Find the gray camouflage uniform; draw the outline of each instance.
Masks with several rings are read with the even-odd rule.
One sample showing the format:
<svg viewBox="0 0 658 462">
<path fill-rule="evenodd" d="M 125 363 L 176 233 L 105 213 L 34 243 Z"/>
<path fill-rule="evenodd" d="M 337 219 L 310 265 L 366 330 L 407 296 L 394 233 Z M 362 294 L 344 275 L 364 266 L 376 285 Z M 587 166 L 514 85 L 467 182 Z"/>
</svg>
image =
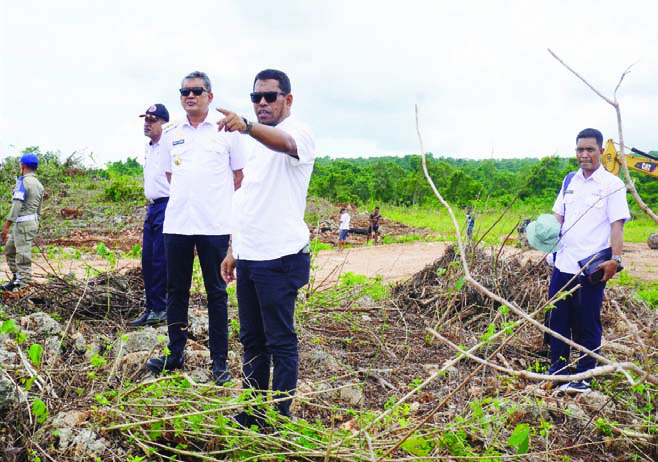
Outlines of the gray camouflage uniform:
<svg viewBox="0 0 658 462">
<path fill-rule="evenodd" d="M 23 184 L 25 191 L 25 201 L 14 198 L 10 212 L 6 219 L 13 222 L 12 228 L 8 237 L 4 250 L 8 266 L 14 277 L 17 287 L 31 282 L 32 276 L 31 266 L 32 262 L 32 244 L 37 234 L 39 223 L 39 217 L 43 200 L 44 189 L 34 172 L 28 172 L 23 177 Z"/>
</svg>

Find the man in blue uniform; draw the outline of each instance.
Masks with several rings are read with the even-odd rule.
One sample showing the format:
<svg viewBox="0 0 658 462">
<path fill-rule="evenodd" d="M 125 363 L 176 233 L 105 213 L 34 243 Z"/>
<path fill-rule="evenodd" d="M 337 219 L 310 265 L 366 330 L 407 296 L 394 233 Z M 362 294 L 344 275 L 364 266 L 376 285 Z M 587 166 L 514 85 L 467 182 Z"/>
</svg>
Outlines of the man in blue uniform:
<svg viewBox="0 0 658 462">
<path fill-rule="evenodd" d="M 165 173 L 159 141 L 162 134 L 163 124 L 169 122 L 169 112 L 163 104 L 153 104 L 140 117 L 144 118 L 144 133 L 150 140 L 146 146 L 144 169 L 144 193 L 149 204 L 143 228 L 142 263 L 142 271 L 146 301 L 146 309 L 140 317 L 129 324 L 133 326 L 154 325 L 166 320 L 166 295 L 167 285 L 166 262 L 163 233 L 163 227 L 165 212 L 169 198 L 169 182 Z"/>
</svg>

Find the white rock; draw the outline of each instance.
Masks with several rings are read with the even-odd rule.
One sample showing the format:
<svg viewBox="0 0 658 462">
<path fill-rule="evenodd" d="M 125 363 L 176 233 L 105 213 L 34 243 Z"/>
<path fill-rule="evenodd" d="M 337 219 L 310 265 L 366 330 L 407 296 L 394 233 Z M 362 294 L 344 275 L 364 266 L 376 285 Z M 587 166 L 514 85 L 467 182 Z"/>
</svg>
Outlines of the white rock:
<svg viewBox="0 0 658 462">
<path fill-rule="evenodd" d="M 43 337 L 55 335 L 59 334 L 62 329 L 58 322 L 46 313 L 42 312 L 36 312 L 24 317 L 20 319 L 20 328 L 35 336 Z"/>
<path fill-rule="evenodd" d="M 361 405 L 364 401 L 364 396 L 360 386 L 357 384 L 353 384 L 351 385 L 340 389 L 340 395 L 341 399 L 348 402 L 353 406 L 357 406 Z"/>
<path fill-rule="evenodd" d="M 73 347 L 75 351 L 83 355 L 86 351 L 86 347 L 87 345 L 85 337 L 79 332 L 74 332 L 76 333 L 71 336 L 71 339 L 73 343 Z"/>
</svg>

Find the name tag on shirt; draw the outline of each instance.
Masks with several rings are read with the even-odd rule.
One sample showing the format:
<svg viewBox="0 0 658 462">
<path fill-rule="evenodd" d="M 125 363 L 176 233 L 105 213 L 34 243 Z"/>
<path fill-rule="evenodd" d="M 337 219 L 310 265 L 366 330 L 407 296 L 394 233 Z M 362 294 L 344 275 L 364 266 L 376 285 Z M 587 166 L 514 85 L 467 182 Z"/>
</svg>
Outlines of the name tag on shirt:
<svg viewBox="0 0 658 462">
<path fill-rule="evenodd" d="M 179 139 L 181 140 L 176 140 L 171 144 L 175 145 L 173 146 L 182 144 L 186 141 L 183 139 Z"/>
</svg>

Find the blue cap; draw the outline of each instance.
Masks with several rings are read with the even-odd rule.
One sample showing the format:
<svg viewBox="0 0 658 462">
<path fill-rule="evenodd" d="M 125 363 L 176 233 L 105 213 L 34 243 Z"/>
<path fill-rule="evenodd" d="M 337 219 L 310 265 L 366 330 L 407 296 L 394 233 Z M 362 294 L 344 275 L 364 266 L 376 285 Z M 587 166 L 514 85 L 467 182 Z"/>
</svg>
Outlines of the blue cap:
<svg viewBox="0 0 658 462">
<path fill-rule="evenodd" d="M 20 162 L 34 169 L 38 168 L 39 161 L 37 156 L 33 154 L 25 154 L 20 158 Z"/>
<path fill-rule="evenodd" d="M 145 113 L 140 115 L 139 117 L 154 116 L 158 117 L 162 119 L 166 122 L 170 121 L 169 120 L 169 115 L 168 111 L 164 105 L 159 103 L 152 105 L 147 109 Z"/>
</svg>

